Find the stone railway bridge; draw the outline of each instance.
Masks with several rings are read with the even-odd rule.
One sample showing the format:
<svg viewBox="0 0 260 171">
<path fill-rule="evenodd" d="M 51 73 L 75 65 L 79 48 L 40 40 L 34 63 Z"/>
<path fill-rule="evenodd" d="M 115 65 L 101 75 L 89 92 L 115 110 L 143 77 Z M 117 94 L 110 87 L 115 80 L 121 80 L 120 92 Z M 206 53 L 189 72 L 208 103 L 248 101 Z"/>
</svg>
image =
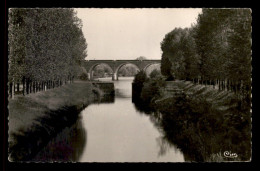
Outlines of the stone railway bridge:
<svg viewBox="0 0 260 171">
<path fill-rule="evenodd" d="M 161 60 L 86 60 L 84 64 L 84 66 L 88 74 L 88 78 L 89 80 L 93 80 L 93 73 L 94 69 L 97 65 L 104 64 L 110 67 L 113 72 L 112 76 L 112 80 L 118 80 L 118 72 L 122 66 L 126 65 L 127 64 L 131 64 L 137 67 L 140 71 L 143 70 L 146 72 L 146 69 L 150 66 L 154 64 L 161 64 Z"/>
</svg>

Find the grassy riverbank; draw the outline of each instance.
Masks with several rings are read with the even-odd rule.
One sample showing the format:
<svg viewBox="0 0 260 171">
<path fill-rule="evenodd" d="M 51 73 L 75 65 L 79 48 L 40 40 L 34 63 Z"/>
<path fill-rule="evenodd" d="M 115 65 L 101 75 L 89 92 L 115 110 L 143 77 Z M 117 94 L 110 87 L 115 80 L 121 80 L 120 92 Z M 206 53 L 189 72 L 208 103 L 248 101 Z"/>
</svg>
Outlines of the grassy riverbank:
<svg viewBox="0 0 260 171">
<path fill-rule="evenodd" d="M 201 85 L 186 81 L 177 81 L 165 82 L 166 85 L 174 87 L 183 91 L 185 93 L 176 96 L 169 92 L 165 88 L 162 83 L 162 79 L 160 77 L 152 79 L 138 79 L 142 81 L 136 94 L 138 96 L 135 105 L 138 109 L 158 119 L 158 123 L 155 124 L 164 132 L 163 139 L 176 146 L 183 152 L 186 161 L 209 162 L 236 161 L 249 161 L 251 158 L 251 121 L 250 104 L 246 104 L 249 102 L 242 101 L 241 97 L 229 91 L 220 91 L 210 86 Z M 236 154 L 236 157 L 225 157 L 223 152 Z M 152 112 L 143 107 L 148 105 L 148 109 L 152 109 Z"/>
<path fill-rule="evenodd" d="M 74 83 L 65 85 L 64 86 L 48 90 L 44 92 L 39 92 L 25 96 L 17 96 L 13 99 L 10 99 L 8 104 L 9 116 L 8 128 L 9 136 L 9 151 L 15 160 L 26 160 L 33 156 L 40 147 L 47 143 L 49 139 L 66 126 L 66 124 L 70 124 L 76 119 L 79 112 L 81 110 L 93 101 L 96 95 L 99 94 L 100 90 L 93 86 L 91 82 L 79 81 L 75 81 Z M 31 147 L 38 148 L 35 150 Z"/>
<path fill-rule="evenodd" d="M 238 97 L 233 93 L 235 92 L 227 91 L 221 91 L 217 89 L 214 89 L 213 86 L 207 86 L 199 84 L 193 84 L 192 82 L 188 81 L 176 81 L 175 84 L 178 88 L 183 90 L 187 96 L 188 95 L 190 98 L 197 99 L 195 98 L 203 99 L 212 105 L 212 107 L 218 110 L 222 111 L 226 111 L 231 108 L 236 106 L 238 102 Z"/>
<path fill-rule="evenodd" d="M 214 162 L 229 161 L 248 161 L 251 157 L 251 122 L 250 105 L 246 106 L 241 105 L 241 99 L 233 93 L 228 91 L 221 91 L 202 85 L 195 85 L 190 82 L 176 81 L 174 85 L 183 90 L 186 95 L 187 96 L 174 98 L 174 97 L 169 98 L 162 101 L 157 105 L 164 118 L 162 124 L 165 130 L 173 129 L 165 133 L 166 138 L 175 144 L 187 154 L 189 160 Z M 224 152 L 237 154 L 237 157 L 225 157 Z"/>
<path fill-rule="evenodd" d="M 24 96 L 17 96 L 13 99 L 9 99 L 8 109 L 9 111 L 9 133 L 15 132 L 23 128 L 30 127 L 30 125 L 34 123 L 36 118 L 44 116 L 48 111 L 53 110 L 57 110 L 64 106 L 70 106 L 88 104 L 92 99 L 93 94 L 92 91 L 93 87 L 91 82 L 81 82 L 79 81 L 72 84 L 68 84 L 61 87 L 52 89 L 45 91 L 35 93 Z"/>
</svg>

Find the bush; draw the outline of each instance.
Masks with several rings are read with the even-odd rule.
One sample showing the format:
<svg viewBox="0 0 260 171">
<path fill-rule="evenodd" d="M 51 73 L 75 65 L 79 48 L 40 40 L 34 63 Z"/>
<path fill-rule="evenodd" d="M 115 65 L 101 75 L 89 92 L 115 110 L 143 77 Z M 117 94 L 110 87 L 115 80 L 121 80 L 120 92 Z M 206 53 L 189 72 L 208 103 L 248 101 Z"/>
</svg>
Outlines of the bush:
<svg viewBox="0 0 260 171">
<path fill-rule="evenodd" d="M 157 76 L 156 78 L 150 79 L 144 83 L 141 94 L 141 98 L 145 103 L 149 103 L 152 107 L 154 100 L 155 100 L 159 98 L 161 94 L 160 92 L 160 88 L 166 85 L 162 77 L 161 76 Z"/>
<path fill-rule="evenodd" d="M 171 73 L 172 63 L 166 55 L 167 54 L 163 54 L 162 56 L 161 65 L 161 71 L 162 75 L 163 75 L 168 78 L 169 77 L 171 77 Z"/>
<path fill-rule="evenodd" d="M 155 70 L 152 71 L 149 76 L 151 77 L 149 78 L 153 78 L 151 79 L 161 76 L 160 70 L 159 72 L 156 68 Z"/>
<path fill-rule="evenodd" d="M 79 77 L 80 80 L 88 80 L 88 76 L 87 73 L 83 73 L 85 72 L 81 73 L 81 75 Z"/>
<path fill-rule="evenodd" d="M 145 72 L 143 71 L 138 72 L 135 76 L 134 81 L 133 79 L 132 92 L 133 99 L 138 100 L 139 102 L 141 94 L 141 93 L 143 86 L 144 82 L 148 79 Z"/>
<path fill-rule="evenodd" d="M 146 103 L 150 103 L 152 98 L 157 94 L 158 94 L 159 88 L 154 80 L 147 82 L 145 82 L 143 87 L 142 90 L 141 95 L 141 99 Z"/>
<path fill-rule="evenodd" d="M 134 79 L 133 82 L 134 83 L 136 84 L 143 85 L 144 82 L 148 79 L 146 74 L 143 70 L 141 71 L 140 71 L 136 74 Z"/>
<path fill-rule="evenodd" d="M 164 130 L 165 137 L 169 138 L 169 141 L 178 146 L 185 154 L 191 158 L 191 160 L 198 161 L 246 161 L 250 160 L 251 152 L 251 133 L 249 124 L 250 120 L 241 115 L 246 113 L 249 111 L 242 112 L 234 107 L 234 109 L 228 111 L 228 115 L 214 108 L 205 98 L 180 97 L 178 98 L 173 98 L 162 101 L 157 105 L 158 109 L 162 115 L 162 122 L 161 124 Z M 238 158 L 230 159 L 222 156 L 225 150 L 228 150 L 237 153 Z"/>
</svg>

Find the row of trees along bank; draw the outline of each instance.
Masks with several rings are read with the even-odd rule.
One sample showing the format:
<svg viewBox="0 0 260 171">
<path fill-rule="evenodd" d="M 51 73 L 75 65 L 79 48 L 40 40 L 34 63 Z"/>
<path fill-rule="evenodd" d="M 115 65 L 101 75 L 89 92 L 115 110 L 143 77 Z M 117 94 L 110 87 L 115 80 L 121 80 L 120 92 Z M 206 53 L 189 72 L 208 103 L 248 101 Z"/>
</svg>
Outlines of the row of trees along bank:
<svg viewBox="0 0 260 171">
<path fill-rule="evenodd" d="M 251 21 L 252 21 L 250 9 L 203 9 L 201 15 L 200 13 L 197 19 L 197 24 L 185 29 L 177 28 L 165 35 L 165 37 L 161 43 L 162 57 L 161 71 L 163 75 L 168 77 L 170 81 L 173 78 L 189 80 L 200 84 L 211 85 L 215 88 L 217 87 L 221 90 L 225 90 L 232 91 L 244 98 L 250 99 L 251 89 Z"/>
<path fill-rule="evenodd" d="M 73 81 L 73 78 L 76 77 L 80 69 L 81 62 L 87 56 L 86 52 L 87 44 L 82 32 L 82 24 L 80 19 L 76 17 L 76 12 L 72 9 L 20 9 L 14 8 L 9 10 L 8 45 L 8 56 L 9 60 L 8 81 L 9 93 L 12 98 L 14 97 L 14 92 L 21 92 L 19 88 L 21 84 L 23 95 L 56 87 Z"/>
</svg>

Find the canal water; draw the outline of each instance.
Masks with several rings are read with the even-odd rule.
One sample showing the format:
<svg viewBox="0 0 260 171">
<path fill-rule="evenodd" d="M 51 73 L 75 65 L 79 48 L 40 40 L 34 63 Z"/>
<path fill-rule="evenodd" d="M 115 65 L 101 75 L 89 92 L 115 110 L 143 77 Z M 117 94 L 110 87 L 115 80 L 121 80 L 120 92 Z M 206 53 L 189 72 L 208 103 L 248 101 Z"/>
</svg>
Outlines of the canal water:
<svg viewBox="0 0 260 171">
<path fill-rule="evenodd" d="M 177 149 L 173 147 L 168 147 L 166 152 L 162 155 L 161 150 L 165 144 L 161 142 L 161 136 L 160 132 L 151 121 L 150 117 L 140 112 L 135 108 L 131 98 L 132 92 L 132 85 L 133 77 L 121 77 L 118 81 L 114 81 L 115 89 L 115 99 L 114 103 L 96 104 L 91 105 L 81 112 L 82 120 L 84 129 L 87 130 L 87 142 L 85 145 L 82 155 L 79 160 L 81 162 L 180 162 L 184 161 L 183 154 Z M 100 80 L 107 81 L 111 80 L 109 78 L 98 79 Z"/>
<path fill-rule="evenodd" d="M 39 153 L 35 160 L 66 161 L 68 160 L 78 162 L 184 162 L 184 157 L 181 151 L 174 146 L 167 143 L 163 138 L 162 132 L 156 125 L 156 123 L 151 116 L 145 114 L 137 110 L 132 101 L 132 85 L 133 77 L 120 77 L 118 81 L 114 81 L 115 89 L 115 98 L 113 102 L 107 103 L 98 103 L 92 104 L 87 107 L 81 112 L 77 123 L 70 128 L 67 128 L 53 140 L 44 151 Z M 111 81 L 111 78 L 104 78 L 99 81 Z"/>
</svg>

